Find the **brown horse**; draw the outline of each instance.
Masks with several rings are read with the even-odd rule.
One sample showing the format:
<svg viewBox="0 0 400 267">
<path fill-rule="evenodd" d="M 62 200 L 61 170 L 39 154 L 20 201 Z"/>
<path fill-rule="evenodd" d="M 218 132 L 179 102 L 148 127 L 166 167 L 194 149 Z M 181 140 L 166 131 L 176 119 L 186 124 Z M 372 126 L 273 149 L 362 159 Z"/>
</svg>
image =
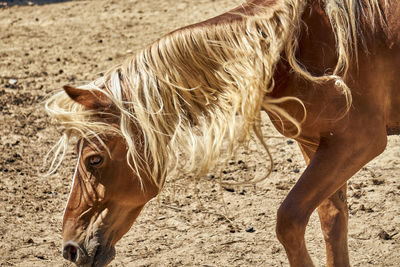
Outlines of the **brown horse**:
<svg viewBox="0 0 400 267">
<path fill-rule="evenodd" d="M 400 5 L 398 1 L 370 0 L 254 0 L 218 17 L 174 31 L 146 47 L 124 63 L 112 69 L 103 77 L 88 85 L 77 88 L 67 86 L 48 101 L 46 110 L 65 127 L 65 133 L 59 143 L 55 154 L 65 150 L 72 136 L 78 139 L 77 151 L 79 156 L 72 187 L 63 220 L 63 257 L 81 266 L 104 266 L 112 260 L 116 243 L 129 229 L 146 203 L 162 189 L 169 170 L 177 164 L 182 151 L 188 163 L 186 169 L 200 176 L 206 173 L 223 151 L 223 144 L 228 141 L 228 154 L 232 155 L 239 145 L 256 136 L 266 148 L 260 129 L 260 113 L 266 111 L 277 129 L 284 135 L 297 140 L 308 166 L 278 210 L 276 233 L 286 252 L 291 266 L 314 266 L 307 251 L 304 234 L 311 214 L 317 207 L 326 244 L 327 266 L 349 266 L 347 238 L 347 222 L 346 181 L 361 168 L 385 149 L 388 134 L 400 134 L 400 104 L 398 67 L 400 63 Z"/>
</svg>

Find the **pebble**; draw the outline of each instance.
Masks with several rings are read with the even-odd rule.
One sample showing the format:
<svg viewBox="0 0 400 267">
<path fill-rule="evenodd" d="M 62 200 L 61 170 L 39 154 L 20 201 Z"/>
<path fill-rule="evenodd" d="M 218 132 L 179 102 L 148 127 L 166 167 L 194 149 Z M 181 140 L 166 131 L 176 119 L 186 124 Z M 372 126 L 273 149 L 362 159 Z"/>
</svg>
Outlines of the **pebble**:
<svg viewBox="0 0 400 267">
<path fill-rule="evenodd" d="M 255 229 L 252 227 L 250 227 L 245 230 L 245 231 L 249 233 L 251 233 L 255 232 Z"/>
<path fill-rule="evenodd" d="M 10 85 L 15 85 L 16 84 L 18 80 L 16 79 L 9 79 L 8 82 Z"/>
<path fill-rule="evenodd" d="M 379 234 L 378 233 L 378 237 L 384 240 L 391 240 L 392 238 L 393 237 L 389 235 L 385 230 L 381 230 Z"/>
<path fill-rule="evenodd" d="M 228 188 L 224 187 L 224 191 L 225 190 L 229 192 L 234 192 L 236 191 L 232 188 Z"/>
</svg>

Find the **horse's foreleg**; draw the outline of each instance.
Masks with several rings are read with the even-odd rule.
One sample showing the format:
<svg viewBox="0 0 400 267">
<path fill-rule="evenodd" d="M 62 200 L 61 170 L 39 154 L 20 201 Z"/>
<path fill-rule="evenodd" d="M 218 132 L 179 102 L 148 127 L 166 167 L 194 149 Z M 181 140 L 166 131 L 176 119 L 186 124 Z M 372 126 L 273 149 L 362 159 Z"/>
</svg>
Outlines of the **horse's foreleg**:
<svg viewBox="0 0 400 267">
<path fill-rule="evenodd" d="M 367 135 L 363 136 L 360 132 L 356 139 L 349 137 L 343 137 L 336 135 L 329 136 L 321 139 L 319 146 L 306 169 L 296 184 L 292 189 L 278 210 L 276 231 L 278 238 L 285 248 L 291 266 L 314 266 L 306 249 L 304 237 L 305 229 L 311 213 L 327 199 L 344 186 L 347 180 L 365 164 L 383 151 L 386 145 L 386 133 L 380 132 L 373 135 Z"/>
<path fill-rule="evenodd" d="M 350 266 L 349 259 L 347 237 L 348 227 L 348 221 L 347 190 L 347 181 L 342 187 L 331 196 L 325 200 L 319 205 L 318 210 L 321 226 L 326 244 L 327 266 Z M 299 144 L 302 153 L 306 163 L 308 165 L 315 152 L 312 148 Z"/>
</svg>

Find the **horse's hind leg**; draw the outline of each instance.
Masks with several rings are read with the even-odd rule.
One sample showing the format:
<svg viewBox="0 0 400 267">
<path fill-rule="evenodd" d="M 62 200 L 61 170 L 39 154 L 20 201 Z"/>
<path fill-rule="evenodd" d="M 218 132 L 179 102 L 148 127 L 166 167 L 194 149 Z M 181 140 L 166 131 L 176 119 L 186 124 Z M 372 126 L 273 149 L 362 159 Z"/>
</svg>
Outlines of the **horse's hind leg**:
<svg viewBox="0 0 400 267">
<path fill-rule="evenodd" d="M 287 253 L 291 266 L 314 266 L 306 249 L 304 237 L 305 229 L 311 213 L 327 199 L 344 186 L 347 180 L 364 165 L 384 150 L 387 141 L 385 129 L 381 131 L 379 127 L 369 128 L 364 132 L 359 131 L 356 139 L 353 135 L 343 136 L 336 134 L 321 139 L 319 146 L 308 166 L 296 184 L 292 189 L 278 210 L 276 231 L 278 238 L 283 245 Z M 346 129 L 352 133 L 356 132 L 355 129 Z"/>
<path fill-rule="evenodd" d="M 347 190 L 347 182 L 341 188 L 328 198 L 321 203 L 318 208 L 318 212 L 323 233 L 326 245 L 327 262 L 326 266 L 350 266 L 349 259 L 347 238 L 348 228 L 348 221 Z M 309 147 L 299 144 L 300 149 L 307 164 L 308 165 L 315 152 Z"/>
<path fill-rule="evenodd" d="M 327 199 L 322 202 L 318 208 L 318 212 L 324 237 L 326 243 L 327 265 L 328 267 L 333 266 L 344 266 L 342 267 L 350 266 L 349 260 L 347 239 L 348 213 L 347 200 L 346 196 L 347 190 L 347 182 L 340 189 Z"/>
</svg>

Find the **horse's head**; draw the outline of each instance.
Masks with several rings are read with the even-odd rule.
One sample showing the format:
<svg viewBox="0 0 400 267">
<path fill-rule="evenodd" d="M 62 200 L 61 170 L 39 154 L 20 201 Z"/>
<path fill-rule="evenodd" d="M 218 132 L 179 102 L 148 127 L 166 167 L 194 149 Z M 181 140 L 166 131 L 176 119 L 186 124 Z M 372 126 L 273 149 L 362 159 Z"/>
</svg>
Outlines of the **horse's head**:
<svg viewBox="0 0 400 267">
<path fill-rule="evenodd" d="M 114 245 L 129 229 L 146 203 L 158 193 L 158 187 L 154 185 L 145 168 L 133 168 L 128 158 L 128 149 L 125 139 L 121 136 L 110 134 L 100 138 L 82 139 L 76 144 L 79 157 L 74 174 L 72 187 L 63 218 L 63 257 L 81 266 L 105 266 L 113 259 L 115 252 Z M 99 92 L 94 93 L 88 90 L 78 89 L 70 87 L 64 87 L 65 91 L 71 99 L 88 109 L 98 110 L 100 115 L 111 108 L 112 104 Z M 143 141 L 138 133 L 136 148 L 139 157 L 143 150 Z M 110 127 L 119 127 L 117 123 L 113 123 L 108 120 Z"/>
</svg>

